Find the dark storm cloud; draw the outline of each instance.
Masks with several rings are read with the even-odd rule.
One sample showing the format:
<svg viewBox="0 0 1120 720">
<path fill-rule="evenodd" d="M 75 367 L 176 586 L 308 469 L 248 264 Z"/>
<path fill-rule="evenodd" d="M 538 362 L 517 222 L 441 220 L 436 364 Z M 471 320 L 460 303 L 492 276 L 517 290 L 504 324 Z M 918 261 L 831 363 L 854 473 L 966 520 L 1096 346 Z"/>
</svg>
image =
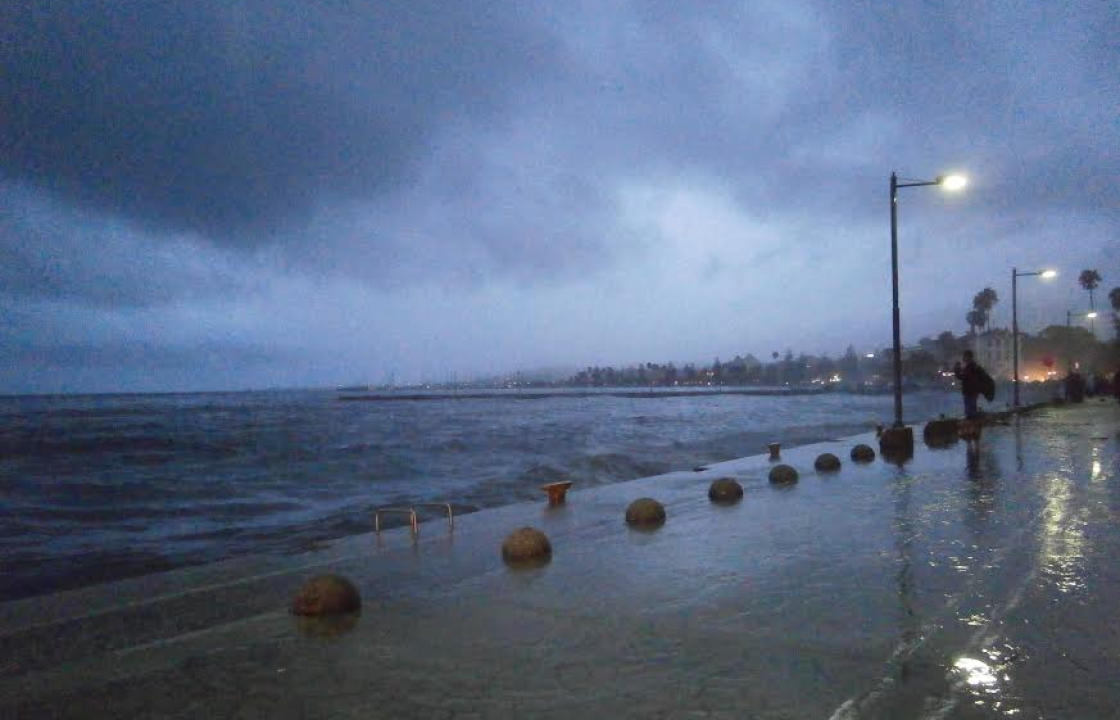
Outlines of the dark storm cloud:
<svg viewBox="0 0 1120 720">
<path fill-rule="evenodd" d="M 480 278 L 516 267 L 529 275 L 608 262 L 625 238 L 607 237 L 617 183 L 668 177 L 717 179 L 753 211 L 863 212 L 866 173 L 929 172 L 928 158 L 973 160 L 1004 142 L 1018 147 L 1019 175 L 1002 202 L 1030 201 L 1032 182 L 1054 203 L 1105 205 L 1116 193 L 1107 179 L 1115 163 L 1085 160 L 1092 181 L 1072 191 L 1065 168 L 1033 147 L 1049 145 L 1051 155 L 1068 154 L 1057 135 L 1074 131 L 1061 115 L 1062 100 L 1107 99 L 1110 13 L 1090 5 L 1021 16 L 1010 7 L 757 4 L 594 3 L 547 9 L 502 4 L 226 2 L 205 0 L 193 3 L 12 3 L 5 5 L 0 97 L 9 113 L 1 159 L 5 177 L 160 231 L 192 231 L 219 245 L 315 245 L 316 253 L 294 255 L 292 261 L 379 277 L 411 259 L 418 270 Z M 856 151 L 830 160 L 831 145 L 845 142 L 854 126 L 874 134 L 876 122 L 886 126 Z M 438 262 L 450 249 L 462 255 L 459 263 Z"/>
<path fill-rule="evenodd" d="M 0 187 L 0 308 L 13 301 L 63 301 L 98 307 L 122 308 L 162 305 L 178 301 L 193 301 L 221 296 L 229 297 L 254 286 L 257 278 L 245 272 L 250 266 L 246 257 L 236 268 L 216 249 L 181 237 L 151 238 L 126 222 L 92 215 L 82 210 L 67 207 L 25 189 Z"/>
<path fill-rule="evenodd" d="M 151 392 L 185 391 L 226 387 L 244 387 L 246 375 L 261 375 L 276 367 L 299 367 L 306 364 L 305 358 L 287 351 L 232 342 L 209 341 L 183 346 L 170 345 L 165 342 L 115 342 L 100 340 L 93 343 L 34 344 L 23 347 L 7 345 L 0 348 L 0 391 L 22 393 L 116 392 L 125 387 L 130 391 Z M 307 384 L 304 378 L 284 378 L 283 385 Z M 121 384 L 122 371 L 126 367 L 129 379 L 126 387 Z"/>
<path fill-rule="evenodd" d="M 117 369 L 124 366 L 140 369 L 148 368 L 154 373 L 195 369 L 201 366 L 225 365 L 247 367 L 257 366 L 290 359 L 290 353 L 277 349 L 267 350 L 261 347 L 234 343 L 206 342 L 192 343 L 188 348 L 138 342 L 59 344 L 0 348 L 0 360 L 10 367 L 28 366 L 46 369 L 69 371 L 87 369 L 102 371 Z"/>
<path fill-rule="evenodd" d="M 535 72 L 548 52 L 542 40 L 523 25 L 508 27 L 518 16 L 517 8 L 431 2 L 325 3 L 201 0 L 184 3 L 95 1 L 39 2 L 17 0 L 3 4 L 0 91 L 5 120 L 0 162 L 5 177 L 39 187 L 86 205 L 166 229 L 196 231 L 222 244 L 253 242 L 304 217 L 324 200 L 374 196 L 405 181 L 422 157 L 432 127 L 453 117 L 488 117 L 501 106 L 511 77 Z"/>
<path fill-rule="evenodd" d="M 840 345 L 884 340 L 887 184 L 890 171 L 921 179 L 961 168 L 974 182 L 964 195 L 906 192 L 902 226 L 907 314 L 936 294 L 938 313 L 919 332 L 959 327 L 962 313 L 942 291 L 947 268 L 970 294 L 1006 275 L 1005 262 L 1101 264 L 1117 256 L 1120 128 L 1116 126 L 1118 14 L 1110 3 L 673 2 L 458 3 L 414 2 L 12 2 L 0 4 L 0 324 L 10 363 L 48 367 L 77 379 L 80 367 L 97 367 L 91 385 L 112 387 L 114 366 L 142 368 L 149 388 L 162 346 L 176 387 L 309 383 L 328 376 L 343 382 L 424 364 L 411 378 L 435 377 L 454 367 L 496 369 L 500 362 L 631 361 L 743 351 L 790 345 L 789 330 Z M 238 346 L 308 348 L 301 367 L 287 356 L 263 370 L 268 353 L 239 362 Z M 228 375 L 189 368 L 220 367 L 221 347 L 230 347 Z M 49 371 L 33 381 L 51 388 Z"/>
</svg>

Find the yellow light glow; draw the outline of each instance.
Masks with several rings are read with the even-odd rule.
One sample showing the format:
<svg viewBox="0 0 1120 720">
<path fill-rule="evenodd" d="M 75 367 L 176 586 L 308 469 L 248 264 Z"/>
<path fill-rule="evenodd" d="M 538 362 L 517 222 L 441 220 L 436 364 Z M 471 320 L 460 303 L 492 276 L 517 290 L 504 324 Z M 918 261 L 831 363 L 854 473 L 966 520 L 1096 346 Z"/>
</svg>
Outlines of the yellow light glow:
<svg viewBox="0 0 1120 720">
<path fill-rule="evenodd" d="M 964 188 L 967 184 L 968 180 L 964 175 L 956 174 L 941 177 L 939 184 L 947 190 L 954 191 Z"/>
<path fill-rule="evenodd" d="M 1039 276 L 1043 279 L 1049 279 L 1053 278 L 1057 276 L 1057 271 L 1052 269 L 1048 269 L 1041 272 Z"/>
</svg>

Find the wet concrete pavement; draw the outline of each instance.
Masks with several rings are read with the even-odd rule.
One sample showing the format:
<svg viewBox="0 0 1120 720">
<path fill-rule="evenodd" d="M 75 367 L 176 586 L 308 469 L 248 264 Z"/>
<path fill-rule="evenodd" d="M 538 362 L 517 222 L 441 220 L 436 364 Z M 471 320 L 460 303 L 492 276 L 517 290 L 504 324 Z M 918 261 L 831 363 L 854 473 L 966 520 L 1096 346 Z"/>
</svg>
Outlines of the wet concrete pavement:
<svg viewBox="0 0 1120 720">
<path fill-rule="evenodd" d="M 452 532 L 437 518 L 423 524 L 417 544 L 404 529 L 346 539 L 325 549 L 297 556 L 248 558 L 0 606 L 0 717 L 574 717 L 879 718 L 1110 718 L 1120 716 L 1120 407 L 1097 404 L 1041 410 L 1007 426 L 987 428 L 978 456 L 968 457 L 963 442 L 938 451 L 920 447 L 907 465 L 851 463 L 847 453 L 857 441 L 875 445 L 873 435 L 782 451 L 802 477 L 794 487 L 771 487 L 765 478 L 771 464 L 760 455 L 687 472 L 569 493 L 567 506 L 516 505 L 459 517 Z M 363 614 L 347 628 L 299 621 L 285 610 L 302 579 L 326 570 L 351 576 L 363 593 Z M 500 562 L 499 545 L 508 532 L 529 523 L 551 537 L 554 559 L 542 569 L 511 571 Z M 630 531 L 622 521 L 627 502 L 647 494 L 665 503 L 669 521 L 657 532 Z M 731 475 L 744 484 L 745 499 L 730 507 L 711 506 L 705 493 L 711 479 Z M 843 458 L 840 473 L 817 474 L 812 459 L 826 450 Z"/>
</svg>

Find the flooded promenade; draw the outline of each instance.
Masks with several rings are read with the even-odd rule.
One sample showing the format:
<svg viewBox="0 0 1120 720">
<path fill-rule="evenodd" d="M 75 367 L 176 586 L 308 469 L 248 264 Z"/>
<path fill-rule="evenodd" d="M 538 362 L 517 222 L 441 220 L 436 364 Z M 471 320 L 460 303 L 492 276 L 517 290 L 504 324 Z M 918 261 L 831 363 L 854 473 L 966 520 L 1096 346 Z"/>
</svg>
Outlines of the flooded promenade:
<svg viewBox="0 0 1120 720">
<path fill-rule="evenodd" d="M 782 460 L 799 469 L 799 483 L 779 488 L 765 482 L 771 463 L 763 456 L 569 493 L 567 505 L 517 504 L 458 517 L 452 530 L 437 517 L 423 523 L 416 543 L 406 529 L 352 537 L 303 555 L 250 557 L 0 605 L 0 717 L 437 718 L 504 717 L 870 718 L 1110 718 L 1120 714 L 1120 416 L 1116 403 L 1095 403 L 1042 410 L 986 430 L 979 453 L 970 458 L 962 442 L 935 451 L 919 445 L 913 460 L 900 467 L 878 459 L 864 466 L 849 461 L 849 450 L 871 434 L 782 451 Z M 362 590 L 363 610 L 356 622 L 333 625 L 296 619 L 286 609 L 303 579 L 327 571 L 345 574 Z M 514 571 L 503 565 L 498 549 L 506 533 L 525 524 L 543 529 L 553 542 L 552 562 L 538 569 Z M 669 520 L 655 532 L 630 531 L 622 520 L 628 502 L 644 495 L 664 502 Z M 715 507 L 706 497 L 709 482 L 725 475 L 738 478 L 747 492 L 739 504 Z M 812 461 L 821 452 L 837 453 L 844 465 L 837 473 L 816 473 Z"/>
</svg>

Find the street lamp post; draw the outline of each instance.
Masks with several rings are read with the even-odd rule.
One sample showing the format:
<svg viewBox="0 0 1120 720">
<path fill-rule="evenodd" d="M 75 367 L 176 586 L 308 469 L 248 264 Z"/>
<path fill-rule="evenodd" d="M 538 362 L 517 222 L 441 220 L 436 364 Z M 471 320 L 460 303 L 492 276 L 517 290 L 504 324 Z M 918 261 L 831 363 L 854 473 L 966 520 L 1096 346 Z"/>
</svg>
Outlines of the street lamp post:
<svg viewBox="0 0 1120 720">
<path fill-rule="evenodd" d="M 913 436 L 903 421 L 902 397 L 901 347 L 898 264 L 897 229 L 897 193 L 899 188 L 939 185 L 949 190 L 958 190 L 964 187 L 967 182 L 966 178 L 960 175 L 940 176 L 931 181 L 900 181 L 894 171 L 890 176 L 890 211 L 891 233 L 893 361 L 894 393 L 894 422 L 892 430 L 897 430 L 895 441 L 912 451 L 913 445 Z M 884 439 L 888 437 L 886 432 L 880 442 L 885 445 Z"/>
<path fill-rule="evenodd" d="M 1020 407 L 1020 385 L 1018 367 L 1019 347 L 1017 315 L 1017 277 L 1039 276 L 1044 279 L 1053 278 L 1057 273 L 1053 270 L 1043 270 L 1031 272 L 1019 272 L 1013 266 L 1012 275 L 1012 304 L 1013 316 L 1012 321 L 1013 343 L 1013 407 L 1016 409 Z"/>
<path fill-rule="evenodd" d="M 1066 329 L 1067 327 L 1065 353 L 1067 356 L 1067 375 L 1072 374 L 1072 354 L 1070 351 L 1070 344 L 1071 323 L 1072 311 L 1068 310 L 1066 312 L 1067 318 Z"/>
<path fill-rule="evenodd" d="M 1066 313 L 1067 317 L 1066 327 L 1067 327 L 1066 351 L 1067 357 L 1067 375 L 1071 373 L 1073 368 L 1073 362 L 1072 355 L 1070 351 L 1070 333 L 1072 326 L 1072 322 L 1073 311 L 1067 309 Z M 1078 313 L 1079 318 L 1082 317 L 1092 319 L 1097 318 L 1097 314 L 1094 310 L 1087 313 Z"/>
</svg>

